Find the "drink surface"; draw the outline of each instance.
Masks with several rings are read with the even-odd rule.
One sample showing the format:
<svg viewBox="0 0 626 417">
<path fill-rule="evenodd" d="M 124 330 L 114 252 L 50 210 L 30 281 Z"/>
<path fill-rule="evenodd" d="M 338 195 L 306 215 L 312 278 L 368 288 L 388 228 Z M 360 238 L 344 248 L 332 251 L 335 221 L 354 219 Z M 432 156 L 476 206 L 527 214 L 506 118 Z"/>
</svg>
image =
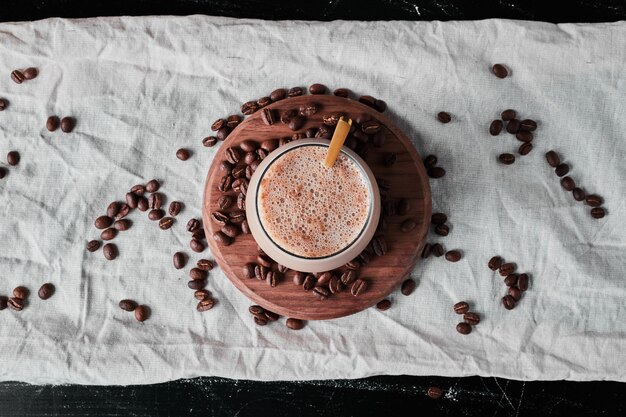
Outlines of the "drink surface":
<svg viewBox="0 0 626 417">
<path fill-rule="evenodd" d="M 329 256 L 339 252 L 352 244 L 363 230 L 367 222 L 372 199 L 365 175 L 354 161 L 342 153 L 332 168 L 326 168 L 323 161 L 328 147 L 313 145 L 294 147 L 277 158 L 267 169 L 261 180 L 257 200 L 260 221 L 267 234 L 277 245 L 292 254 L 308 258 L 317 258 Z"/>
</svg>

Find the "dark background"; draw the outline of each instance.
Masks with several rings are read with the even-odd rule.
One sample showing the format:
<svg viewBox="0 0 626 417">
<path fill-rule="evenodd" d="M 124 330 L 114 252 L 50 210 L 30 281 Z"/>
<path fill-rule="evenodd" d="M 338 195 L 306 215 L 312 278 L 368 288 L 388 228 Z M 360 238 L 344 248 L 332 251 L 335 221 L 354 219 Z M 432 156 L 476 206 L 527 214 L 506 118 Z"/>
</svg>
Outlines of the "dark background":
<svg viewBox="0 0 626 417">
<path fill-rule="evenodd" d="M 258 382 L 207 377 L 146 386 L 104 387 L 66 385 L 58 386 L 33 386 L 15 382 L 0 383 L 0 416 L 167 416 L 190 415 L 215 416 L 316 416 L 366 415 L 381 416 L 405 415 L 486 416 L 535 416 L 626 415 L 626 384 L 610 382 L 524 382 L 495 378 L 461 378 L 385 376 L 364 379 L 298 382 Z M 574 0 L 565 2 L 516 0 L 484 1 L 452 0 L 328 0 L 322 1 L 290 0 L 3 0 L 0 5 L 0 21 L 35 20 L 50 17 L 86 17 L 120 15 L 200 14 L 267 19 L 346 20 L 463 20 L 493 18 L 521 19 L 554 22 L 600 22 L 626 19 L 626 0 Z M 434 400 L 425 395 L 429 386 L 440 386 L 445 392 L 443 399 Z"/>
</svg>

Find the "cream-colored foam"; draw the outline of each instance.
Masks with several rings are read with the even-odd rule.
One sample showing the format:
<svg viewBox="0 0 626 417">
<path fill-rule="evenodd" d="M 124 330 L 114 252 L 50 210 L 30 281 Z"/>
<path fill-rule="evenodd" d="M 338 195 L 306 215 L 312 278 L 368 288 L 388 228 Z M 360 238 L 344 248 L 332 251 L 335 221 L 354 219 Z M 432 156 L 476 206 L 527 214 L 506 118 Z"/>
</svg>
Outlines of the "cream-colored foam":
<svg viewBox="0 0 626 417">
<path fill-rule="evenodd" d="M 338 252 L 349 245 L 356 239 L 366 223 L 371 203 L 371 198 L 366 178 L 357 165 L 342 153 L 332 168 L 326 168 L 323 163 L 327 148 L 322 146 L 303 146 L 294 148 L 282 155 L 272 163 L 261 179 L 257 203 L 259 208 L 260 220 L 267 233 L 277 245 L 294 254 L 310 258 L 328 256 Z"/>
</svg>

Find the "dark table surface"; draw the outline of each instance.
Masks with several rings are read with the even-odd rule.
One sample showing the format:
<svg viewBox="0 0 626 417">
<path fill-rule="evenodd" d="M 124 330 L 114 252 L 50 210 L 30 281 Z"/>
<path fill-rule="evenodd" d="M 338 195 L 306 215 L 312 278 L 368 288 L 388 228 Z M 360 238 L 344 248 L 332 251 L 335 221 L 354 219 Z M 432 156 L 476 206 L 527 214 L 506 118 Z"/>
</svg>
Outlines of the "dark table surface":
<svg viewBox="0 0 626 417">
<path fill-rule="evenodd" d="M 611 382 L 524 382 L 495 378 L 468 377 L 464 378 L 382 376 L 358 380 L 340 380 L 297 382 L 259 382 L 208 377 L 153 385 L 118 387 L 64 385 L 60 386 L 35 386 L 14 382 L 0 383 L 0 416 L 167 416 L 190 415 L 217 416 L 315 416 L 366 415 L 527 416 L 626 415 L 626 384 Z M 50 17 L 84 17 L 122 15 L 200 14 L 268 19 L 347 20 L 463 20 L 493 18 L 521 19 L 554 22 L 592 22 L 626 20 L 626 0 L 575 0 L 564 2 L 542 2 L 526 0 L 473 1 L 463 0 L 328 0 L 322 1 L 296 0 L 6 0 L 0 4 L 0 21 L 34 20 Z M 444 396 L 436 401 L 425 394 L 429 386 L 440 386 L 444 391 Z"/>
</svg>

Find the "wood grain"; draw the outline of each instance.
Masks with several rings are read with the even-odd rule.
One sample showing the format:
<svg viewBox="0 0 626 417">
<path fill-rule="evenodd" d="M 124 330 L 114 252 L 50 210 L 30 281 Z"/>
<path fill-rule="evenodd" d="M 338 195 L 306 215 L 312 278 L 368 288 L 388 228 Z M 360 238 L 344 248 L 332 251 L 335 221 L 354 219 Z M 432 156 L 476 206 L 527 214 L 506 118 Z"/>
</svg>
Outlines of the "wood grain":
<svg viewBox="0 0 626 417">
<path fill-rule="evenodd" d="M 291 282 L 294 272 L 290 271 L 282 277 L 281 283 L 273 289 L 263 281 L 243 278 L 242 268 L 247 262 L 254 262 L 258 253 L 256 244 L 251 235 L 239 235 L 231 246 L 221 246 L 211 237 L 220 227 L 210 220 L 210 214 L 218 209 L 217 202 L 222 193 L 216 188 L 223 174 L 219 166 L 228 147 L 237 147 L 244 140 L 261 141 L 274 138 L 291 137 L 294 133 L 285 125 L 279 122 L 271 126 L 264 125 L 259 111 L 250 116 L 231 133 L 218 151 L 207 176 L 203 204 L 203 221 L 208 243 L 217 262 L 234 285 L 255 303 L 284 316 L 309 320 L 330 319 L 355 313 L 373 305 L 385 297 L 399 285 L 416 265 L 423 247 L 431 215 L 431 193 L 426 173 L 419 154 L 406 136 L 384 115 L 358 101 L 332 96 L 300 96 L 279 101 L 267 107 L 279 112 L 313 102 L 322 109 L 308 119 L 306 124 L 298 131 L 303 132 L 310 127 L 319 127 L 322 123 L 322 116 L 332 112 L 342 112 L 353 118 L 362 113 L 367 113 L 381 122 L 386 139 L 384 146 L 380 148 L 370 147 L 366 160 L 376 176 L 391 182 L 390 199 L 408 198 L 412 206 L 406 216 L 395 216 L 387 219 L 388 226 L 384 233 L 389 249 L 387 254 L 381 257 L 374 257 L 371 262 L 359 270 L 359 277 L 368 281 L 368 291 L 357 297 L 351 295 L 349 288 L 322 301 Z M 409 233 L 400 232 L 400 224 L 409 217 L 417 221 L 417 227 Z M 391 167 L 385 167 L 382 163 L 383 156 L 389 152 L 397 153 L 397 162 Z"/>
</svg>

